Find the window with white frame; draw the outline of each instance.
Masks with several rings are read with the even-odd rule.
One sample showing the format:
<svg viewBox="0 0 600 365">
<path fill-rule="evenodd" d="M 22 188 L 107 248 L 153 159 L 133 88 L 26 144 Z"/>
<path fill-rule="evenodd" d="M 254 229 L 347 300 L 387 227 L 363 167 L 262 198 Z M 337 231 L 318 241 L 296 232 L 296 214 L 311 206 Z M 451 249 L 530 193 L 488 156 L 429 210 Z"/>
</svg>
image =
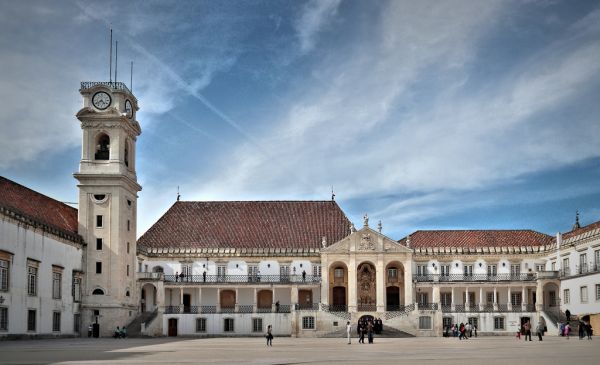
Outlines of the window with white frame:
<svg viewBox="0 0 600 365">
<path fill-rule="evenodd" d="M 420 316 L 419 319 L 419 329 L 424 330 L 429 330 L 432 328 L 432 324 L 431 317 L 429 316 Z"/>
<path fill-rule="evenodd" d="M 600 284 L 595 284 L 595 297 L 596 301 L 599 301 L 600 299 Z"/>
<path fill-rule="evenodd" d="M 339 279 L 344 278 L 344 269 L 342 268 L 335 268 L 334 273 L 334 277 Z"/>
<path fill-rule="evenodd" d="M 280 278 L 283 280 L 288 280 L 290 271 L 289 265 L 280 265 Z M 314 267 L 313 268 L 314 270 Z M 249 272 L 250 274 L 250 271 Z"/>
<path fill-rule="evenodd" d="M 516 277 L 514 276 L 519 276 L 521 271 L 521 265 L 519 264 L 511 264 L 510 268 L 510 272 L 511 276 Z"/>
<path fill-rule="evenodd" d="M 594 260 L 596 268 L 597 270 L 600 266 L 600 248 L 599 250 L 595 250 L 594 255 Z"/>
<path fill-rule="evenodd" d="M 570 267 L 569 258 L 564 258 L 563 261 L 563 267 L 562 265 L 563 272 L 567 273 L 568 275 L 570 272 Z"/>
<path fill-rule="evenodd" d="M 545 264 L 537 264 L 535 265 L 536 269 L 536 272 L 540 272 L 545 271 Z"/>
<path fill-rule="evenodd" d="M 0 307 L 0 331 L 7 331 L 8 329 L 8 308 L 4 307 Z"/>
<path fill-rule="evenodd" d="M 587 254 L 585 253 L 581 253 L 579 259 L 580 257 L 579 268 L 579 273 L 586 273 L 587 271 Z"/>
<path fill-rule="evenodd" d="M 503 317 L 494 317 L 494 330 L 504 330 L 505 328 L 505 318 Z"/>
<path fill-rule="evenodd" d="M 423 276 L 427 275 L 427 266 L 425 265 L 418 265 L 416 266 L 417 270 L 417 276 Z"/>
<path fill-rule="evenodd" d="M 396 281 L 398 277 L 398 272 L 397 268 L 388 268 L 387 272 L 388 276 L 388 281 Z"/>
<path fill-rule="evenodd" d="M 226 270 L 226 266 L 224 265 L 219 265 L 217 268 L 217 273 L 218 279 L 219 281 L 223 281 L 225 280 Z"/>
<path fill-rule="evenodd" d="M 489 304 L 494 304 L 494 292 L 486 292 L 486 303 Z"/>
<path fill-rule="evenodd" d="M 443 317 L 443 326 L 444 328 L 449 327 L 451 327 L 453 323 L 453 318 L 451 317 Z"/>
<path fill-rule="evenodd" d="M 9 289 L 9 261 L 7 260 L 0 260 L 0 291 L 8 291 Z"/>
<path fill-rule="evenodd" d="M 61 313 L 57 311 L 53 312 L 52 328 L 53 332 L 60 332 L 61 330 Z"/>
<path fill-rule="evenodd" d="M 185 278 L 192 275 L 192 265 L 187 263 L 181 265 L 181 275 L 182 273 Z"/>
<path fill-rule="evenodd" d="M 496 276 L 497 274 L 497 266 L 496 264 L 492 264 L 487 266 L 487 272 L 488 276 Z"/>
<path fill-rule="evenodd" d="M 307 317 L 302 317 L 302 329 L 307 330 L 311 330 L 315 329 L 315 317 L 311 316 L 305 316 Z"/>
<path fill-rule="evenodd" d="M 206 318 L 196 318 L 196 332 L 206 332 Z"/>
<path fill-rule="evenodd" d="M 450 265 L 444 264 L 446 265 L 440 265 L 440 275 L 443 276 L 449 276 L 450 274 Z"/>
<path fill-rule="evenodd" d="M 313 264 L 312 268 L 313 270 L 313 277 L 321 277 L 321 266 L 317 264 Z"/>
<path fill-rule="evenodd" d="M 28 295 L 32 296 L 36 296 L 37 294 L 38 269 L 37 266 L 28 265 Z"/>
<path fill-rule="evenodd" d="M 584 286 L 580 287 L 580 299 L 581 303 L 587 303 L 588 301 L 588 293 L 587 286 Z"/>
<path fill-rule="evenodd" d="M 511 292 L 511 303 L 513 306 L 517 306 L 522 304 L 522 293 L 520 292 Z"/>
<path fill-rule="evenodd" d="M 451 300 L 452 294 L 447 292 L 444 292 L 440 293 L 441 297 L 440 296 L 442 306 L 450 306 L 451 304 Z"/>
<path fill-rule="evenodd" d="M 570 304 L 570 289 L 564 289 L 563 292 L 563 300 L 564 304 Z"/>
<path fill-rule="evenodd" d="M 259 333 L 263 331 L 263 319 L 261 318 L 252 318 L 252 331 L 258 333 Z"/>
<path fill-rule="evenodd" d="M 473 265 L 464 265 L 463 268 L 463 272 L 465 276 L 472 276 L 473 274 Z"/>
<path fill-rule="evenodd" d="M 556 262 L 551 262 L 551 271 L 556 271 Z"/>
<path fill-rule="evenodd" d="M 224 321 L 224 332 L 234 332 L 234 319 L 232 318 L 225 318 Z"/>
<path fill-rule="evenodd" d="M 79 302 L 81 299 L 81 277 L 73 275 L 72 293 L 73 299 L 75 302 Z"/>
<path fill-rule="evenodd" d="M 53 268 L 52 279 L 52 298 L 55 299 L 60 299 L 61 297 L 61 289 L 62 273 L 59 271 L 54 271 L 54 269 Z"/>
</svg>

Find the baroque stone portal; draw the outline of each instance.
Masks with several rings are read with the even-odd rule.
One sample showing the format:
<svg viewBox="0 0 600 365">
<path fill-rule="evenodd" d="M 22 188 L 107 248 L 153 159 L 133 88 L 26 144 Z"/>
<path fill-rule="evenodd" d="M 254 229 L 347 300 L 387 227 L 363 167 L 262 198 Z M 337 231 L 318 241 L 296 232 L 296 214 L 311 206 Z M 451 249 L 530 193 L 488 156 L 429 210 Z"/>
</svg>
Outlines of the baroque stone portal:
<svg viewBox="0 0 600 365">
<path fill-rule="evenodd" d="M 376 306 L 376 273 L 375 268 L 372 264 L 368 263 L 363 263 L 358 266 L 357 274 L 357 278 L 358 306 Z"/>
</svg>

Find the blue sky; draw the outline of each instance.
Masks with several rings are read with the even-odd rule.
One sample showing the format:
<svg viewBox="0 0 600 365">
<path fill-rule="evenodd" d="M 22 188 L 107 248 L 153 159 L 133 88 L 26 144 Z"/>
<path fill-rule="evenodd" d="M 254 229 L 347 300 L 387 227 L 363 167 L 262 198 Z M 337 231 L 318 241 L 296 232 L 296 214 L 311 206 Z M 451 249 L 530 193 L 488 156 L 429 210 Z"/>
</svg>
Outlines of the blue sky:
<svg viewBox="0 0 600 365">
<path fill-rule="evenodd" d="M 366 211 L 374 222 L 382 219 L 385 234 L 398 239 L 417 229 L 492 229 L 529 228 L 548 233 L 570 230 L 577 208 L 585 225 L 600 218 L 600 1 L 389 1 L 326 0 L 320 1 L 148 1 L 128 2 L 38 1 L 0 2 L 0 97 L 3 103 L 0 119 L 0 174 L 63 201 L 77 201 L 76 181 L 72 177 L 80 159 L 81 133 L 75 114 L 80 107 L 79 81 L 108 81 L 108 28 L 111 23 L 119 46 L 119 80 L 129 81 L 129 61 L 134 60 L 133 90 L 141 104 L 138 118 L 144 131 L 138 140 L 138 178 L 144 189 L 140 194 L 138 235 L 142 233 L 174 203 L 178 185 L 184 200 L 329 200 L 332 184 L 339 204 L 357 225 Z"/>
</svg>

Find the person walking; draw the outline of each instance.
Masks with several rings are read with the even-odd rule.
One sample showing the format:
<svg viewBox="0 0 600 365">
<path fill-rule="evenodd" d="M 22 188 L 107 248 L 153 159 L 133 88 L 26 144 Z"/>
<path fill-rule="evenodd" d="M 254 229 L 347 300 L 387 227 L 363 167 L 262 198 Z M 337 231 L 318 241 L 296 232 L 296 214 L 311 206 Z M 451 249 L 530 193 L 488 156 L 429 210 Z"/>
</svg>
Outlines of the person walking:
<svg viewBox="0 0 600 365">
<path fill-rule="evenodd" d="M 591 322 L 587 322 L 589 323 L 584 323 L 585 328 L 588 339 L 588 340 L 592 340 L 592 336 L 593 332 L 592 329 Z"/>
<path fill-rule="evenodd" d="M 473 328 L 474 334 L 476 338 L 478 337 L 477 332 L 477 325 L 475 324 L 474 323 Z"/>
<path fill-rule="evenodd" d="M 364 344 L 365 330 L 364 324 L 363 322 L 359 322 L 358 328 L 359 336 L 359 341 L 357 342 Z"/>
<path fill-rule="evenodd" d="M 466 339 L 467 339 L 466 334 L 466 328 L 464 323 L 461 323 L 459 327 L 459 340 Z"/>
<path fill-rule="evenodd" d="M 532 341 L 531 336 L 531 324 L 528 320 L 523 326 L 523 327 L 525 334 L 525 340 L 526 342 L 529 338 L 529 341 Z"/>
<path fill-rule="evenodd" d="M 585 333 L 585 329 L 584 322 L 583 324 L 580 320 L 578 323 L 578 332 L 579 338 L 580 340 L 584 338 L 585 336 L 584 331 Z"/>
<path fill-rule="evenodd" d="M 347 344 L 350 345 L 351 343 L 351 335 L 352 327 L 350 321 L 347 321 L 347 329 L 346 327 L 347 333 L 347 340 L 348 340 Z"/>
<path fill-rule="evenodd" d="M 517 326 L 517 330 L 516 335 L 517 339 L 521 339 L 521 326 Z"/>
<path fill-rule="evenodd" d="M 538 324 L 536 329 L 539 341 L 541 341 L 543 340 L 544 324 L 540 321 Z"/>
<path fill-rule="evenodd" d="M 566 322 L 569 323 L 571 319 L 571 312 L 567 309 L 566 308 L 565 314 L 566 318 Z"/>
<path fill-rule="evenodd" d="M 468 334 L 468 337 L 471 337 L 472 333 L 471 335 L 471 325 L 468 321 L 465 325 L 465 338 L 466 338 Z"/>
<path fill-rule="evenodd" d="M 267 342 L 267 346 L 272 346 L 272 341 L 273 337 L 272 330 L 272 326 L 268 324 L 266 338 Z"/>
<path fill-rule="evenodd" d="M 567 322 L 564 327 L 564 336 L 568 337 L 566 338 L 569 339 L 570 339 L 570 335 L 571 329 L 570 324 Z"/>
<path fill-rule="evenodd" d="M 373 320 L 369 320 L 367 324 L 367 331 L 368 339 L 368 343 L 371 344 L 373 343 L 373 333 L 374 327 Z"/>
</svg>

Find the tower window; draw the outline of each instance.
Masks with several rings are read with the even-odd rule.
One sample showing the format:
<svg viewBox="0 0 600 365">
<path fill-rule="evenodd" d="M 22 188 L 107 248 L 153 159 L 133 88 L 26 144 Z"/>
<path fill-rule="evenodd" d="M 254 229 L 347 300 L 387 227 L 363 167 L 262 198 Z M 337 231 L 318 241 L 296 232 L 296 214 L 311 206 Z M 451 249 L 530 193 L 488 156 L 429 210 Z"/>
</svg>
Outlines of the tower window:
<svg viewBox="0 0 600 365">
<path fill-rule="evenodd" d="M 127 167 L 129 167 L 129 144 L 126 140 L 124 150 L 124 162 Z"/>
<path fill-rule="evenodd" d="M 128 291 L 130 290 L 126 291 L 126 296 L 129 297 L 130 297 L 130 291 Z"/>
<path fill-rule="evenodd" d="M 94 194 L 94 199 L 98 201 L 101 201 L 105 199 L 106 195 L 104 194 Z"/>
<path fill-rule="evenodd" d="M 92 295 L 104 295 L 104 291 L 102 289 L 98 288 L 93 290 Z M 96 314 L 94 315 L 98 315 L 100 314 Z"/>
<path fill-rule="evenodd" d="M 98 141 L 96 146 L 95 157 L 96 160 L 107 160 L 109 159 L 110 151 L 110 139 L 107 135 L 103 133 L 98 137 Z"/>
<path fill-rule="evenodd" d="M 126 273 L 128 277 L 129 275 L 129 265 L 127 265 L 126 269 Z"/>
<path fill-rule="evenodd" d="M 102 250 L 103 241 L 102 238 L 97 238 L 96 241 L 96 249 L 98 250 Z"/>
<path fill-rule="evenodd" d="M 103 216 L 101 215 L 97 215 L 96 218 L 96 227 L 98 228 L 102 228 L 103 226 Z"/>
<path fill-rule="evenodd" d="M 96 262 L 96 272 L 97 274 L 101 274 L 102 272 L 102 262 Z"/>
<path fill-rule="evenodd" d="M 127 252 L 129 255 L 130 251 L 130 244 L 131 243 L 127 242 Z"/>
<path fill-rule="evenodd" d="M 130 220 L 127 220 L 127 231 L 130 231 Z"/>
</svg>

